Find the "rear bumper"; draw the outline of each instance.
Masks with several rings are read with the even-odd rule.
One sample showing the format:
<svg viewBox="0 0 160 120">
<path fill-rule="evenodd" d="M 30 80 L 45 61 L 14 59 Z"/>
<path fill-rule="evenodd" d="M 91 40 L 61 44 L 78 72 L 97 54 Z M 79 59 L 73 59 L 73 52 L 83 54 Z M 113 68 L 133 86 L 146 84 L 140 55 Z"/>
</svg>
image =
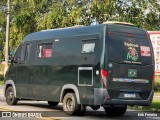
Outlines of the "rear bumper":
<svg viewBox="0 0 160 120">
<path fill-rule="evenodd" d="M 154 91 L 152 90 L 148 98 L 149 99 L 143 100 L 135 99 L 131 100 L 125 99 L 111 99 L 106 89 L 95 88 L 94 91 L 94 104 L 97 105 L 112 105 L 112 104 L 116 105 L 114 104 L 119 105 L 136 105 L 147 106 L 151 104 L 152 103 L 153 95 L 154 95 Z"/>
</svg>

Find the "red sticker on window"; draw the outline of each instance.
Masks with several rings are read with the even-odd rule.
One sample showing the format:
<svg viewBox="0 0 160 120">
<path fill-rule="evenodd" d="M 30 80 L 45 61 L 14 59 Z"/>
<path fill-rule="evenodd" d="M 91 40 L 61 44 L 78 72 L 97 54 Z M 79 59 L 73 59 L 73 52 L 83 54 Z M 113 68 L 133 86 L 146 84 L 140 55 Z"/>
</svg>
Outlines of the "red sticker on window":
<svg viewBox="0 0 160 120">
<path fill-rule="evenodd" d="M 149 47 L 145 46 L 140 46 L 141 52 L 141 56 L 151 56 L 150 49 Z"/>
<path fill-rule="evenodd" d="M 44 54 L 44 58 L 52 57 L 52 49 L 43 49 Z"/>
</svg>

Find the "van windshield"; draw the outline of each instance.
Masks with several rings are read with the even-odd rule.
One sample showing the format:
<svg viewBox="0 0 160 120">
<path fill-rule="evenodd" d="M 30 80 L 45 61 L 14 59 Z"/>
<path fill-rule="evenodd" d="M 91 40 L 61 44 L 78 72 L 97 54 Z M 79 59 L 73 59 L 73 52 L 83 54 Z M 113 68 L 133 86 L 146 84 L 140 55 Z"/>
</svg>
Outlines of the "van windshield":
<svg viewBox="0 0 160 120">
<path fill-rule="evenodd" d="M 106 48 L 108 52 L 108 60 L 113 62 L 120 63 L 135 64 L 144 65 L 148 65 L 152 64 L 152 51 L 150 42 L 146 35 L 144 35 L 132 34 L 130 37 L 128 33 L 112 32 L 106 40 L 107 42 L 108 40 L 108 46 Z"/>
</svg>

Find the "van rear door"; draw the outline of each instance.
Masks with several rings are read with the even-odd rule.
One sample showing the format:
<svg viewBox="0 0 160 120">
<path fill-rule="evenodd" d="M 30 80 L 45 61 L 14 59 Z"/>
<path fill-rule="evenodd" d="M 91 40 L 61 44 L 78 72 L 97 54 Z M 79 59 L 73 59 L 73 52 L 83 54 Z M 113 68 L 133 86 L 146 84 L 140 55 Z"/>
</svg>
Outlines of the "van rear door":
<svg viewBox="0 0 160 120">
<path fill-rule="evenodd" d="M 113 99 L 147 99 L 149 96 L 152 90 L 152 79 L 154 72 L 153 52 L 152 48 L 151 43 L 145 31 L 140 29 L 136 30 L 136 28 L 131 29 L 132 27 L 128 30 L 128 34 L 125 30 L 123 33 L 123 30 L 119 31 L 118 30 L 109 32 L 109 34 L 106 39 L 106 63 L 105 68 L 108 72 L 107 88 L 110 96 Z M 127 26 L 127 28 L 123 28 L 124 30 L 128 28 Z"/>
</svg>

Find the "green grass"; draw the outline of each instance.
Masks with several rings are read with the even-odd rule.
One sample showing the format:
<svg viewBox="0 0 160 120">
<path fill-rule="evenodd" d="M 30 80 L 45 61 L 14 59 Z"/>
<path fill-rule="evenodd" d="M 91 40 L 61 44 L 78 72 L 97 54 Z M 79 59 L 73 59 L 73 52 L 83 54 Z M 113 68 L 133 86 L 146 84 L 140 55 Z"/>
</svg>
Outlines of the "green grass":
<svg viewBox="0 0 160 120">
<path fill-rule="evenodd" d="M 153 103 L 149 106 L 139 106 L 129 107 L 132 109 L 146 111 L 160 111 L 160 100 L 159 99 L 155 99 L 151 102 Z"/>
<path fill-rule="evenodd" d="M 160 108 L 160 100 L 153 100 L 153 102 L 151 106 L 153 108 L 158 110 L 159 112 Z"/>
<path fill-rule="evenodd" d="M 3 85 L 4 83 L 5 82 L 0 80 L 0 85 Z"/>
</svg>

